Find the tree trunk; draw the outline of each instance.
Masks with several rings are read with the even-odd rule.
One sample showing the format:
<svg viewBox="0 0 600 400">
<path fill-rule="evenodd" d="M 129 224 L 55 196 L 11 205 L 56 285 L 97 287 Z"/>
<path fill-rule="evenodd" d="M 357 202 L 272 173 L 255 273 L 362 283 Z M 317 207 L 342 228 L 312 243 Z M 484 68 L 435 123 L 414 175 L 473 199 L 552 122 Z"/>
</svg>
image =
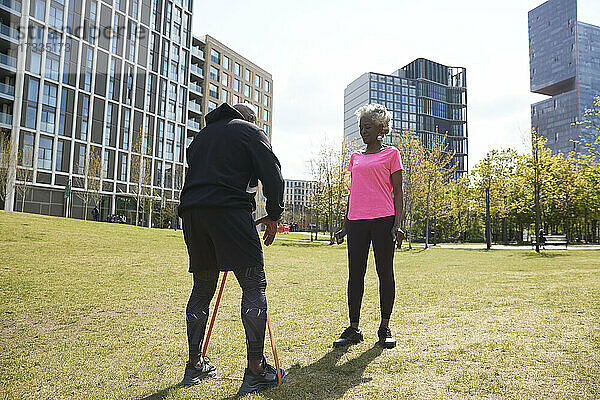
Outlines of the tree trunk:
<svg viewBox="0 0 600 400">
<path fill-rule="evenodd" d="M 491 231 L 490 210 L 490 190 L 489 185 L 486 189 L 486 244 L 487 250 L 491 249 Z"/>
</svg>

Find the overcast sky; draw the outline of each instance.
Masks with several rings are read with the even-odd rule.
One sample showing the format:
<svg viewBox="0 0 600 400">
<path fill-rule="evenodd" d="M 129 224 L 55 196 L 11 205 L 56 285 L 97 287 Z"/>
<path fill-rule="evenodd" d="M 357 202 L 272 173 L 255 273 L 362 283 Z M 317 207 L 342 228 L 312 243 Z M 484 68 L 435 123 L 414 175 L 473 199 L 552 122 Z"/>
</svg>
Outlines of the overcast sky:
<svg viewBox="0 0 600 400">
<path fill-rule="evenodd" d="M 309 0 L 299 1 L 267 0 L 237 1 L 196 1 L 192 29 L 195 35 L 209 34 L 272 74 L 274 84 L 272 145 L 282 164 L 283 174 L 286 179 L 310 179 L 307 162 L 318 149 L 323 140 L 341 142 L 343 135 L 343 96 L 345 87 L 364 72 L 390 73 L 421 56 L 446 65 L 467 67 L 469 150 L 469 170 L 491 149 L 512 147 L 523 150 L 530 127 L 530 104 L 544 97 L 529 93 L 528 42 L 527 11 L 541 4 L 544 0 L 509 0 L 499 1 L 477 0 L 394 0 L 374 2 L 347 0 Z M 600 0 L 578 0 L 578 20 L 600 25 Z"/>
</svg>

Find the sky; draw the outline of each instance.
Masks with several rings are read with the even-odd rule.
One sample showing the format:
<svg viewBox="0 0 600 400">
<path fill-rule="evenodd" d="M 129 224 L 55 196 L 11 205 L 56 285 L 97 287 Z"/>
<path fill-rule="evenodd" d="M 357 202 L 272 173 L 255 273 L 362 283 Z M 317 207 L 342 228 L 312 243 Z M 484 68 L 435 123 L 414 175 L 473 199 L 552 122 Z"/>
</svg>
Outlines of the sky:
<svg viewBox="0 0 600 400">
<path fill-rule="evenodd" d="M 209 34 L 273 75 L 273 117 L 272 142 L 274 150 L 281 162 L 283 176 L 287 179 L 311 179 L 308 163 L 324 142 L 341 144 L 343 136 L 343 99 L 345 86 L 365 72 L 391 73 L 421 56 L 446 65 L 467 67 L 469 170 L 490 150 L 511 147 L 524 152 L 530 127 L 530 104 L 545 98 L 529 92 L 528 39 L 527 14 L 530 9 L 542 4 L 544 0 L 505 0 L 501 1 L 477 0 L 387 0 L 375 2 L 348 0 L 314 1 L 257 0 L 232 2 L 195 1 L 192 28 L 193 35 Z M 578 0 L 578 21 L 600 25 L 600 0 Z"/>
</svg>

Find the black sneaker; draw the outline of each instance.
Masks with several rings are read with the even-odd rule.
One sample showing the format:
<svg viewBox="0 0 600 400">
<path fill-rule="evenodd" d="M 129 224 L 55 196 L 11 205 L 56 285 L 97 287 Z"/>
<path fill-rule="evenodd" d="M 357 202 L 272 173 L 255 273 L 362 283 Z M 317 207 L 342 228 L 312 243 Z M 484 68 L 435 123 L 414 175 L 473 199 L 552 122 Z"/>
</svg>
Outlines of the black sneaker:
<svg viewBox="0 0 600 400">
<path fill-rule="evenodd" d="M 356 344 L 363 341 L 363 336 L 361 330 L 357 328 L 350 326 L 344 330 L 339 339 L 335 340 L 333 343 L 333 347 L 340 347 L 348 345 Z"/>
<path fill-rule="evenodd" d="M 392 334 L 390 328 L 386 326 L 380 326 L 378 330 L 378 335 L 379 339 L 378 344 L 384 348 L 390 349 L 395 347 L 396 345 L 396 341 L 392 336 Z"/>
<path fill-rule="evenodd" d="M 200 367 L 198 367 L 188 362 L 185 370 L 184 377 L 181 383 L 182 386 L 193 386 L 199 384 L 203 380 L 209 378 L 215 377 L 217 373 L 217 369 L 214 365 L 210 364 L 210 359 L 207 357 L 203 357 Z"/>
<path fill-rule="evenodd" d="M 275 368 L 267 363 L 265 359 L 263 359 L 263 364 L 264 368 L 262 373 L 258 375 L 253 374 L 249 368 L 246 368 L 244 375 L 243 382 L 238 392 L 238 396 L 242 396 L 248 394 L 263 391 L 278 386 L 278 376 Z M 280 369 L 283 382 L 285 376 L 285 372 L 281 367 Z"/>
</svg>

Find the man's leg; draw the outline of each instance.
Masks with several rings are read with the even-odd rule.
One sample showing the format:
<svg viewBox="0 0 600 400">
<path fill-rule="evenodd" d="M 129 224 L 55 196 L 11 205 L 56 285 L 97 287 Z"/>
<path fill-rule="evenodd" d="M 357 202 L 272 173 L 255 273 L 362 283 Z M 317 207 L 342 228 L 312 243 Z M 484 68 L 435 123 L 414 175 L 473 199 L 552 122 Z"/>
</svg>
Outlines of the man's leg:
<svg viewBox="0 0 600 400">
<path fill-rule="evenodd" d="M 193 273 L 194 285 L 186 309 L 186 316 L 189 351 L 189 363 L 196 366 L 200 360 L 201 352 L 209 311 L 209 306 L 215 292 L 219 275 L 219 270 L 207 270 Z"/>
<path fill-rule="evenodd" d="M 265 335 L 267 306 L 265 291 L 267 285 L 266 278 L 263 267 L 252 267 L 250 268 L 241 268 L 234 270 L 237 279 L 243 291 L 241 309 L 241 318 L 244 326 L 246 337 L 248 367 L 256 376 L 264 370 L 262 365 Z"/>
</svg>

